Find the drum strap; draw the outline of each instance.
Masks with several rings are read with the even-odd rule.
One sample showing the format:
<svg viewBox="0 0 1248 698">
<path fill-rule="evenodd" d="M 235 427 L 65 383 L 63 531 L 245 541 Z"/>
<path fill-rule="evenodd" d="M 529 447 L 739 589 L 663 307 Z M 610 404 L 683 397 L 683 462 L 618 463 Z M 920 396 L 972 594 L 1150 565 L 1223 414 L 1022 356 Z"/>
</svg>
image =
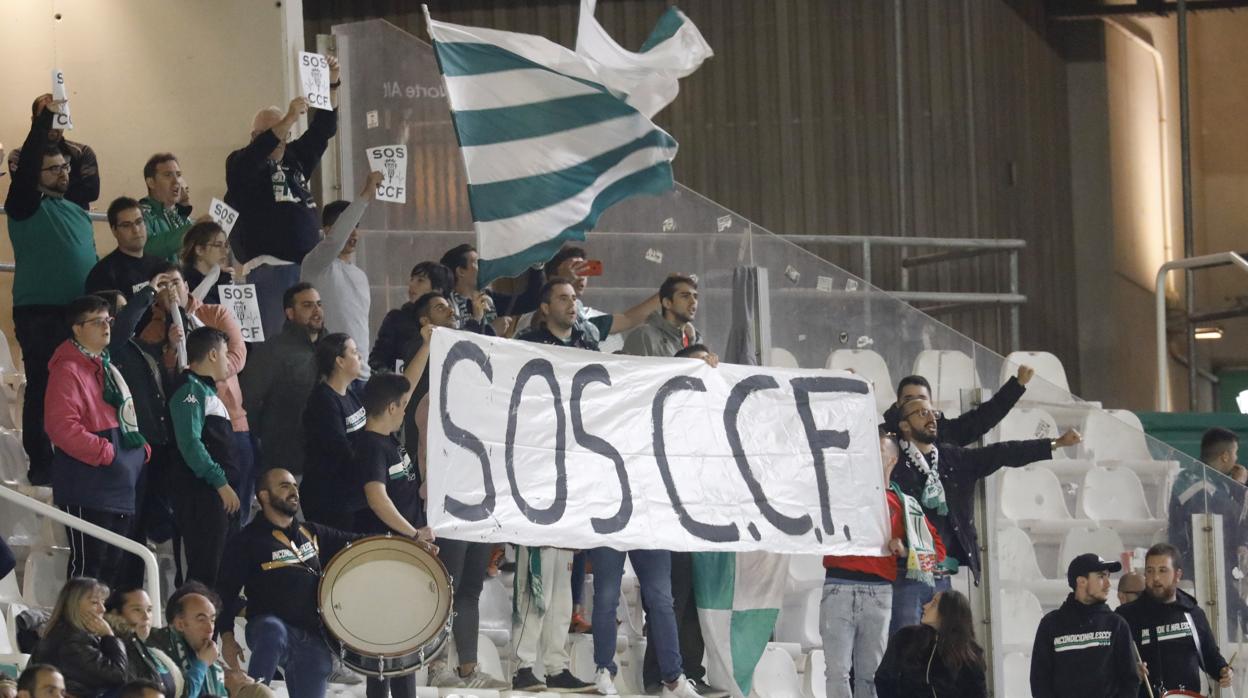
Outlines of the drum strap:
<svg viewBox="0 0 1248 698">
<path fill-rule="evenodd" d="M 321 571 L 317 568 L 312 567 L 307 561 L 303 560 L 298 546 L 281 530 L 274 529 L 271 534 L 284 546 L 291 551 L 294 556 L 294 563 L 298 564 L 317 577 L 321 576 Z M 315 553 L 319 555 L 319 548 L 316 538 L 310 534 L 304 526 L 300 525 L 299 530 L 312 546 Z"/>
</svg>

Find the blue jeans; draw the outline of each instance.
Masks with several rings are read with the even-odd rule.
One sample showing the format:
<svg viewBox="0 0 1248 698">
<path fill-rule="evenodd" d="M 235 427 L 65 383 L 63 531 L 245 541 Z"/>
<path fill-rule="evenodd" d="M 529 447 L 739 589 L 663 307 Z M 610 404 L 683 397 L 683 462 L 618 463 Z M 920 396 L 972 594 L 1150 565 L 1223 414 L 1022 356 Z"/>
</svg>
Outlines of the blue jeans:
<svg viewBox="0 0 1248 698">
<path fill-rule="evenodd" d="M 888 638 L 887 627 L 892 608 L 893 586 L 885 581 L 875 583 L 828 578 L 824 583 L 820 614 L 820 630 L 826 664 L 825 669 L 826 693 L 828 698 L 875 698 L 874 676 L 883 656 Z M 852 670 L 854 676 L 852 693 L 849 680 Z"/>
<path fill-rule="evenodd" d="M 661 677 L 665 681 L 673 681 L 683 673 L 671 588 L 671 559 L 669 551 L 653 550 L 634 550 L 627 553 L 639 580 L 649 626 L 649 641 L 656 649 Z M 613 676 L 619 671 L 614 659 L 617 641 L 616 614 L 619 600 L 625 553 L 601 546 L 589 551 L 589 560 L 592 565 L 594 579 L 593 588 L 594 600 L 592 617 L 593 651 L 596 668 L 607 668 Z"/>
<path fill-rule="evenodd" d="M 919 624 L 922 613 L 922 606 L 932 599 L 935 593 L 950 590 L 952 581 L 946 576 L 936 578 L 934 587 L 906 578 L 904 566 L 899 568 L 898 575 L 893 587 L 892 614 L 889 626 L 890 637 L 903 627 Z"/>
<path fill-rule="evenodd" d="M 293 626 L 272 615 L 261 615 L 248 619 L 246 626 L 247 643 L 252 652 L 248 668 L 248 675 L 259 682 L 270 683 L 279 664 L 282 668 L 290 698 L 324 698 L 333 663 L 331 651 L 321 636 Z"/>
</svg>

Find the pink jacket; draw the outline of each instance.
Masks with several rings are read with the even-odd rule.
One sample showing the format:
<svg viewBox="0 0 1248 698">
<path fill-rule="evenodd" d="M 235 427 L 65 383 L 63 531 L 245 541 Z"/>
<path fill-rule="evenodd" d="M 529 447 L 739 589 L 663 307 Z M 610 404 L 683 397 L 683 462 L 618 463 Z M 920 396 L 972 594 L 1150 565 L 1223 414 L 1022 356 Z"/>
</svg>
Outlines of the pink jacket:
<svg viewBox="0 0 1248 698">
<path fill-rule="evenodd" d="M 87 357 L 73 345 L 72 340 L 67 340 L 58 347 L 49 363 L 49 382 L 45 397 L 45 430 L 54 446 L 78 461 L 94 466 L 107 465 L 113 462 L 115 455 L 113 444 L 109 440 L 96 434 L 119 427 L 116 408 L 104 402 L 103 393 L 102 360 Z"/>
</svg>

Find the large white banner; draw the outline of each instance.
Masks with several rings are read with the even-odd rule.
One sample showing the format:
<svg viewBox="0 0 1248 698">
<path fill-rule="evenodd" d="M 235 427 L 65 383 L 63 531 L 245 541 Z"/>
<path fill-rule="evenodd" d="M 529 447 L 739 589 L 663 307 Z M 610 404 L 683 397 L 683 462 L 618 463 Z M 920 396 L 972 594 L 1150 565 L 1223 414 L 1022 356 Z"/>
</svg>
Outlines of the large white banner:
<svg viewBox="0 0 1248 698">
<path fill-rule="evenodd" d="M 428 516 L 437 535 L 453 539 L 575 548 L 664 549 L 676 551 L 749 550 L 883 556 L 888 524 L 874 400 L 869 383 L 847 372 L 722 365 L 714 369 L 700 360 L 626 357 L 436 329 L 431 342 L 428 441 Z"/>
</svg>

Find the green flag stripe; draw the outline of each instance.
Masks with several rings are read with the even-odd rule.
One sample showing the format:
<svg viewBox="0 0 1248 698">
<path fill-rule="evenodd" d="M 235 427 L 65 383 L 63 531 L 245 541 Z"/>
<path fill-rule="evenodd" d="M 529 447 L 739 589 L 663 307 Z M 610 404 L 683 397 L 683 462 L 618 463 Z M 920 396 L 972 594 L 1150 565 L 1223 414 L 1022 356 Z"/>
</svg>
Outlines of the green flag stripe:
<svg viewBox="0 0 1248 698">
<path fill-rule="evenodd" d="M 500 258 L 481 258 L 479 262 L 479 284 L 483 285 L 496 278 L 516 276 L 532 265 L 544 262 L 552 257 L 566 241 L 583 241 L 587 231 L 593 228 L 604 211 L 621 200 L 637 194 L 661 194 L 673 188 L 674 184 L 670 162 L 661 162 L 620 179 L 603 189 L 595 198 L 588 215 L 578 223 L 564 230 L 554 237 L 531 246 L 517 253 Z"/>
<path fill-rule="evenodd" d="M 736 554 L 731 552 L 699 552 L 692 555 L 695 600 L 698 608 L 706 609 L 732 610 L 735 593 Z"/>
<path fill-rule="evenodd" d="M 641 48 L 639 52 L 644 53 L 656 46 L 673 37 L 684 23 L 684 19 L 675 7 L 669 6 L 666 12 L 662 16 Z"/>
<path fill-rule="evenodd" d="M 662 131 L 656 129 L 643 136 L 576 165 L 558 171 L 527 177 L 469 186 L 471 208 L 474 221 L 483 222 L 500 220 L 547 208 L 575 196 L 594 184 L 601 175 L 635 152 L 651 147 L 676 147 L 675 141 Z"/>
<path fill-rule="evenodd" d="M 597 82 L 561 73 L 496 45 L 482 43 L 460 42 L 435 42 L 435 49 L 444 77 L 456 77 L 480 75 L 523 69 L 539 69 L 551 74 L 586 85 L 602 92 L 609 92 L 608 88 Z"/>
<path fill-rule="evenodd" d="M 600 93 L 560 98 L 518 106 L 476 110 L 453 111 L 453 117 L 462 147 L 481 146 L 521 139 L 538 137 L 636 114 L 636 109 L 612 95 Z"/>
<path fill-rule="evenodd" d="M 734 680 L 746 696 L 751 692 L 755 669 L 769 641 L 777 619 L 779 609 L 750 609 L 733 611 L 730 623 L 732 668 Z"/>
</svg>

